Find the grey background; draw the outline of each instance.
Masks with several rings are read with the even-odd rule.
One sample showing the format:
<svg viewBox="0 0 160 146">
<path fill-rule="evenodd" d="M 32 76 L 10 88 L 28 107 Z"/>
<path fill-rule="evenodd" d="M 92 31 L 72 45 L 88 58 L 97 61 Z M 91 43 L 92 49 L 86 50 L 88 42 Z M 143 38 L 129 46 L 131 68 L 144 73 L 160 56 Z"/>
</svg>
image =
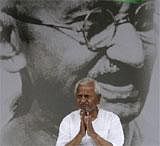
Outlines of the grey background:
<svg viewBox="0 0 160 146">
<path fill-rule="evenodd" d="M 143 146 L 158 146 L 160 145 L 159 128 L 160 123 L 159 118 L 160 111 L 159 106 L 159 90 L 160 86 L 159 81 L 160 81 L 159 76 L 160 70 L 159 65 L 159 52 L 154 67 L 150 84 L 150 89 L 146 100 L 145 105 L 139 117 L 135 118 L 138 124 L 139 125 L 143 135 Z M 20 78 L 19 73 L 9 73 L 4 70 L 0 67 L 0 128 L 4 126 L 12 116 L 13 112 L 9 109 L 12 104 L 21 93 L 21 82 Z M 157 39 L 157 47 L 159 51 L 159 37 L 156 33 Z M 157 17 L 157 25 L 158 23 L 159 17 Z"/>
</svg>

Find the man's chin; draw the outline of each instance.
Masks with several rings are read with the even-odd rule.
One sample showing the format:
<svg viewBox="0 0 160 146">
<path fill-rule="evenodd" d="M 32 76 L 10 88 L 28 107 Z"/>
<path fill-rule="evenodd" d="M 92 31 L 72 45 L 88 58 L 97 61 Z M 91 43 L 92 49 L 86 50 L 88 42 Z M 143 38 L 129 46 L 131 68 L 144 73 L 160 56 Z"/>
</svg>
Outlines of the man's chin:
<svg viewBox="0 0 160 146">
<path fill-rule="evenodd" d="M 89 113 L 95 110 L 95 108 L 91 108 L 87 106 L 87 108 L 85 105 L 84 107 L 80 107 L 81 110 L 85 112 L 89 112 Z"/>
</svg>

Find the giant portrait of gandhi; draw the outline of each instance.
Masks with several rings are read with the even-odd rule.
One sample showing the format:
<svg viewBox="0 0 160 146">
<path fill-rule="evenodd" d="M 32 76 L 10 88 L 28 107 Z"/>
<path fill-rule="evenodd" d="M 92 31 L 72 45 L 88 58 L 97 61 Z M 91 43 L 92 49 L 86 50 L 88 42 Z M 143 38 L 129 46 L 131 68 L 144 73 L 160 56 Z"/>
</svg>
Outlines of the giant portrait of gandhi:
<svg viewBox="0 0 160 146">
<path fill-rule="evenodd" d="M 136 117 L 141 113 L 148 93 L 151 74 L 156 55 L 156 51 L 154 35 L 154 1 L 147 0 L 130 3 L 118 1 L 98 0 L 2 0 L 0 2 L 0 51 L 1 67 L 12 73 L 19 72 L 22 84 L 21 90 L 21 94 L 14 102 L 12 106 L 13 115 L 1 130 L 1 146 L 48 146 L 55 145 L 59 123 L 66 114 L 75 109 L 73 90 L 76 82 L 83 77 L 88 77 L 96 79 L 100 83 L 102 97 L 101 106 L 105 109 L 112 111 L 119 115 L 122 123 L 125 136 L 125 146 L 140 146 L 141 142 L 140 129 L 133 122 Z"/>
</svg>

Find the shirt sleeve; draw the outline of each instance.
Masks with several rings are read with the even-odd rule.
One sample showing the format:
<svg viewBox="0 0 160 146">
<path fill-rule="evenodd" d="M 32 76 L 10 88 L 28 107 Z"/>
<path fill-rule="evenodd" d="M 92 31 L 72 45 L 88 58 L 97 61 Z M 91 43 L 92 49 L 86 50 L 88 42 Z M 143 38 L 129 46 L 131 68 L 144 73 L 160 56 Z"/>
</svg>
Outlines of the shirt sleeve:
<svg viewBox="0 0 160 146">
<path fill-rule="evenodd" d="M 113 145 L 114 146 L 123 146 L 124 142 L 124 135 L 121 123 L 119 117 L 116 115 L 114 115 L 111 122 L 109 133 L 108 137 L 108 141 L 112 143 Z"/>
<path fill-rule="evenodd" d="M 70 121 L 68 117 L 65 117 L 62 121 L 59 128 L 59 132 L 56 144 L 56 146 L 65 146 L 65 144 L 67 144 L 70 140 L 70 126 L 69 125 Z"/>
</svg>

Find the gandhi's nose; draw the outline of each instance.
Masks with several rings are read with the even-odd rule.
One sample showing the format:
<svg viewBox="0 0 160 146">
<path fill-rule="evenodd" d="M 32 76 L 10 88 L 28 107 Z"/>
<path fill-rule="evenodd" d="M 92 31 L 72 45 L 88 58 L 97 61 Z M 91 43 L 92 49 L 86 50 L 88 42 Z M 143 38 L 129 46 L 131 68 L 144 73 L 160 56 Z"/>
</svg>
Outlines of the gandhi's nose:
<svg viewBox="0 0 160 146">
<path fill-rule="evenodd" d="M 136 68 L 140 68 L 143 66 L 144 60 L 144 52 L 142 44 L 142 42 L 139 37 L 134 27 L 129 23 L 125 23 L 123 24 L 122 24 L 117 27 L 117 31 L 115 36 L 112 41 L 112 46 L 108 48 L 106 47 L 105 51 L 103 51 L 102 57 L 97 61 L 93 68 L 89 71 L 88 76 L 95 77 L 99 76 L 97 75 L 102 75 L 106 73 L 114 73 L 120 70 L 119 66 L 115 64 L 112 63 L 113 61 L 114 60 L 131 66 Z"/>
<path fill-rule="evenodd" d="M 139 68 L 143 66 L 144 60 L 144 52 L 142 44 L 142 40 L 141 42 L 140 37 L 137 33 L 135 29 L 132 24 L 128 23 L 123 23 L 125 24 L 120 25 L 117 27 L 117 31 L 115 36 L 113 40 L 113 44 L 115 44 L 107 50 L 106 51 L 107 54 L 109 58 L 131 65 L 131 66 Z"/>
</svg>

